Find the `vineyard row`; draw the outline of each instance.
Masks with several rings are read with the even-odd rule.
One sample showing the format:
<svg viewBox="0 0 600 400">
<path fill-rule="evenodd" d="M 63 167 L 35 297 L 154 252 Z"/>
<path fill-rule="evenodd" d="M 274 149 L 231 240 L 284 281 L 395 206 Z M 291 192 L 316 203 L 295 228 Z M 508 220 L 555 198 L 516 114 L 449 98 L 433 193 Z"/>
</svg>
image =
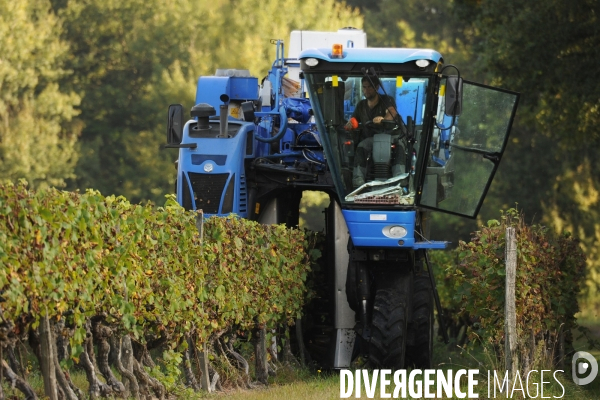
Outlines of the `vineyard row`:
<svg viewBox="0 0 600 400">
<path fill-rule="evenodd" d="M 33 391 L 18 373 L 19 364 L 13 353 L 16 344 L 27 340 L 42 365 L 54 365 L 59 395 L 70 400 L 83 397 L 64 372 L 75 362 L 86 371 L 91 397 L 125 394 L 125 386 L 113 376 L 108 361 L 120 372 L 131 395 L 135 398 L 148 395 L 151 389 L 159 397 L 165 396 L 165 385 L 148 374 L 144 366 L 153 365 L 147 350 L 159 344 L 167 348 L 172 359 L 181 360 L 188 369 L 195 350 L 231 335 L 241 332 L 259 332 L 292 323 L 300 316 L 306 292 L 304 284 L 310 265 L 307 255 L 307 240 L 304 232 L 279 225 L 264 225 L 234 217 L 206 219 L 203 224 L 203 235 L 198 232 L 202 214 L 183 210 L 171 196 L 163 207 L 130 204 L 124 197 L 104 196 L 91 190 L 83 194 L 56 190 L 32 191 L 22 182 L 18 184 L 0 184 L 0 277 L 1 345 L 7 351 L 9 363 L 3 361 L 3 373 L 22 391 L 31 396 Z M 55 348 L 46 362 L 45 335 L 49 336 Z M 225 350 L 229 355 L 238 356 L 229 342 Z M 97 378 L 95 364 L 106 382 Z M 125 354 L 136 356 L 125 361 Z M 187 380 L 194 384 L 193 376 Z"/>
</svg>

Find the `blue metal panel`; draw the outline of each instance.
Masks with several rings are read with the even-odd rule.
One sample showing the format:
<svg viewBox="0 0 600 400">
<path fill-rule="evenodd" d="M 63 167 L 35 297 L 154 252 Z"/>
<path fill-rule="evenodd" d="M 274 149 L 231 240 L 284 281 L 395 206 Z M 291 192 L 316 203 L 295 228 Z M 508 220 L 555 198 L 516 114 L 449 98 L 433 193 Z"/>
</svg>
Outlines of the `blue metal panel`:
<svg viewBox="0 0 600 400">
<path fill-rule="evenodd" d="M 201 76 L 198 81 L 196 93 L 196 104 L 205 103 L 212 105 L 215 109 L 218 116 L 220 112 L 219 105 L 224 104 L 220 99 L 221 95 L 225 94 L 229 96 L 230 100 L 240 101 L 251 100 L 257 100 L 259 96 L 259 92 L 258 79 L 254 77 L 233 77 L 211 76 Z"/>
<path fill-rule="evenodd" d="M 354 246 L 375 247 L 397 247 L 412 248 L 415 242 L 414 235 L 416 211 L 374 211 L 352 210 L 343 210 L 342 212 L 346 221 Z M 383 233 L 383 229 L 390 226 L 403 226 L 407 231 L 407 235 L 402 238 L 392 238 L 386 237 Z"/>
<path fill-rule="evenodd" d="M 401 115 L 405 123 L 407 123 L 407 116 L 411 116 L 417 125 L 422 125 L 423 121 L 422 120 L 426 87 L 425 89 L 425 82 L 403 82 L 401 87 L 395 89 L 395 100 L 397 105 L 398 111 Z"/>
<path fill-rule="evenodd" d="M 270 120 L 263 119 L 260 124 L 256 126 L 255 132 L 255 136 L 259 136 L 265 138 L 270 137 L 269 133 L 272 128 L 272 125 Z M 263 157 L 270 154 L 270 143 L 262 142 L 255 140 L 256 151 L 255 152 L 256 157 Z"/>
<path fill-rule="evenodd" d="M 353 48 L 349 49 L 344 49 L 343 58 L 335 59 L 330 57 L 331 49 L 308 49 L 301 52 L 299 58 L 302 59 L 311 57 L 326 60 L 330 62 L 341 62 L 345 63 L 349 62 L 402 63 L 424 59 L 437 63 L 442 57 L 440 53 L 434 50 L 428 49 L 380 48 L 368 48 L 362 49 Z"/>
<path fill-rule="evenodd" d="M 280 153 L 292 153 L 292 146 L 294 142 L 296 136 L 293 130 L 289 128 L 288 128 L 281 141 L 280 142 Z"/>
<path fill-rule="evenodd" d="M 230 91 L 230 82 L 231 78 L 228 77 L 203 76 L 199 78 L 197 87 L 195 104 L 206 103 L 214 107 L 217 115 L 219 115 L 220 111 L 219 105 L 223 104 L 219 97 L 223 94 L 228 94 Z"/>
<path fill-rule="evenodd" d="M 407 123 L 407 116 L 411 116 L 417 125 L 422 125 L 422 120 L 426 86 L 424 81 L 402 82 L 402 87 L 396 87 L 396 82 L 388 80 L 382 83 L 383 88 L 378 92 L 381 94 L 386 94 L 394 98 L 397 108 L 405 123 Z"/>
<path fill-rule="evenodd" d="M 382 94 L 386 94 L 392 97 L 397 101 L 396 94 L 395 96 L 396 90 L 396 84 L 397 83 L 392 80 L 386 80 L 381 83 L 382 88 L 380 88 L 379 93 Z"/>
<path fill-rule="evenodd" d="M 230 84 L 230 91 L 228 94 L 231 100 L 256 100 L 259 96 L 259 92 L 258 79 L 254 77 L 232 77 Z"/>
</svg>

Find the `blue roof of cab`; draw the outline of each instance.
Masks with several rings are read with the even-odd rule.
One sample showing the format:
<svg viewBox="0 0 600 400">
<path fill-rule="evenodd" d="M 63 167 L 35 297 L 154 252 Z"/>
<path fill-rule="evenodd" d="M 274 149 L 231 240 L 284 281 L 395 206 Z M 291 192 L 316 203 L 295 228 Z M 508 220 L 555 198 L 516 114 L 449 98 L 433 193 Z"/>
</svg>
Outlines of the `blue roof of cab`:
<svg viewBox="0 0 600 400">
<path fill-rule="evenodd" d="M 442 57 L 440 53 L 434 50 L 428 49 L 394 48 L 347 48 L 343 49 L 343 58 L 330 58 L 331 48 L 315 48 L 302 51 L 299 56 L 299 59 L 311 58 L 315 58 L 332 62 L 368 62 L 391 63 L 402 63 L 424 59 L 438 63 Z"/>
</svg>

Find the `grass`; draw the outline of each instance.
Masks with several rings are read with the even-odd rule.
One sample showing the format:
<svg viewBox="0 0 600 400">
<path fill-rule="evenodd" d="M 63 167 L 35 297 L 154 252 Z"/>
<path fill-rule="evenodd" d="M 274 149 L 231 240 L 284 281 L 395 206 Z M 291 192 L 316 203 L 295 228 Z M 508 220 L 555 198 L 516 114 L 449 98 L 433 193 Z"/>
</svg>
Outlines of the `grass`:
<svg viewBox="0 0 600 400">
<path fill-rule="evenodd" d="M 340 379 L 337 373 L 323 373 L 315 375 L 305 370 L 286 373 L 277 377 L 268 387 L 249 391 L 233 391 L 202 396 L 206 398 L 217 399 L 272 400 L 279 399 L 340 399 Z M 494 368 L 494 363 L 488 355 L 483 351 L 468 352 L 463 350 L 455 351 L 449 351 L 443 343 L 436 343 L 434 351 L 435 357 L 435 368 L 446 371 L 450 369 L 454 371 L 461 369 L 479 369 L 478 383 L 474 392 L 479 394 L 479 398 L 495 398 L 497 399 L 524 398 L 522 393 L 527 394 L 526 382 L 523 378 L 523 392 L 517 389 L 521 386 L 517 385 L 512 397 L 497 392 L 495 397 L 492 386 L 488 397 L 487 370 Z M 545 373 L 545 381 L 550 383 L 544 384 L 544 397 L 580 400 L 600 400 L 600 376 L 589 386 L 579 386 L 574 384 L 569 373 L 556 373 L 560 384 L 555 381 L 551 374 Z M 533 374 L 528 388 L 532 398 L 542 398 L 539 390 L 540 374 Z M 375 392 L 375 399 L 381 399 L 379 385 Z M 391 394 L 393 390 L 393 385 L 389 385 L 387 392 Z M 361 393 L 361 398 L 367 398 L 363 387 Z M 460 390 L 467 392 L 466 382 Z M 350 398 L 356 398 L 354 392 Z M 489 372 L 492 377 L 494 372 Z M 451 399 L 459 399 L 455 396 Z"/>
<path fill-rule="evenodd" d="M 293 399 L 318 400 L 339 399 L 340 383 L 337 375 L 325 375 L 313 377 L 299 381 L 277 383 L 271 384 L 267 387 L 253 390 L 241 391 L 236 391 L 228 393 L 217 393 L 206 397 L 216 399 L 220 398 L 254 400 L 277 399 Z"/>
<path fill-rule="evenodd" d="M 299 399 L 324 400 L 340 398 L 340 380 L 336 374 L 317 378 L 314 377 L 308 380 L 280 385 L 272 385 L 267 388 L 248 391 L 237 391 L 229 393 L 221 393 L 208 395 L 204 398 L 217 399 L 223 398 L 230 399 L 259 400 Z M 580 387 L 572 383 L 569 377 L 559 378 L 565 390 L 557 384 L 544 385 L 544 398 L 582 399 L 591 400 L 600 399 L 600 391 L 597 385 L 593 387 Z M 484 381 L 480 381 L 474 392 L 479 394 L 479 398 L 488 398 L 487 385 Z M 506 395 L 497 393 L 495 398 L 492 388 L 489 398 L 508 399 Z M 536 387 L 531 384 L 530 389 L 531 398 L 536 398 L 535 393 Z M 380 399 L 380 388 L 377 386 L 374 399 Z M 517 390 L 512 398 L 523 398 L 521 392 Z M 393 387 L 389 386 L 386 393 L 393 393 Z M 367 398 L 363 388 L 361 394 L 361 398 Z M 466 385 L 460 389 L 467 392 Z M 537 393 L 537 398 L 541 398 L 541 393 Z M 350 398 L 355 398 L 354 392 Z M 422 397 L 407 397 L 413 399 Z M 452 399 L 459 399 L 455 395 Z"/>
<path fill-rule="evenodd" d="M 302 373 L 295 373 L 282 376 L 272 382 L 269 387 L 250 391 L 236 391 L 206 395 L 207 398 L 219 398 L 253 400 L 298 399 L 340 399 L 340 379 L 338 374 L 320 374 L 316 376 L 306 371 Z M 500 370 L 495 361 L 484 350 L 478 350 L 471 352 L 457 349 L 458 351 L 448 350 L 447 346 L 441 343 L 436 343 L 434 350 L 434 356 L 435 368 L 443 370 L 472 369 L 479 369 L 480 373 L 475 391 L 479 394 L 479 398 L 488 398 L 487 371 L 495 369 Z M 544 373 L 544 381 L 549 383 L 544 384 L 544 398 L 557 398 L 579 400 L 600 400 L 600 376 L 587 386 L 579 386 L 573 383 L 569 372 L 556 374 L 560 384 L 555 381 L 551 374 Z M 523 392 L 517 389 L 521 386 L 517 385 L 512 398 L 498 392 L 494 398 L 493 385 L 490 391 L 490 398 L 502 399 L 515 398 L 527 398 L 527 388 L 525 379 L 523 379 Z M 532 374 L 529 389 L 530 398 L 541 398 L 540 385 L 540 373 Z M 600 341 L 600 321 L 581 321 L 582 325 L 588 327 L 596 339 Z M 575 344 L 576 350 L 588 351 L 598 359 L 600 355 L 600 350 L 587 348 L 587 342 L 580 338 Z M 380 399 L 379 387 L 377 387 L 375 399 Z M 361 394 L 363 398 L 367 398 L 363 388 Z M 467 391 L 466 384 L 461 387 L 463 391 Z M 388 393 L 393 392 L 393 387 L 389 386 Z M 355 398 L 354 392 L 350 398 Z M 489 372 L 492 377 L 494 372 Z"/>
</svg>

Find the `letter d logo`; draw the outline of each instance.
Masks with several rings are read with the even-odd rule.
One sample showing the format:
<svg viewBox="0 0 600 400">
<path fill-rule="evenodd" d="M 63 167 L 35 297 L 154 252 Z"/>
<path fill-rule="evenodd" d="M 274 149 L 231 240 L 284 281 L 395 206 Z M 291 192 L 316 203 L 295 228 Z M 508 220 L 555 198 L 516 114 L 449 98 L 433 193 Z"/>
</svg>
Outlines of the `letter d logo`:
<svg viewBox="0 0 600 400">
<path fill-rule="evenodd" d="M 581 386 L 586 385 L 592 382 L 596 377 L 598 373 L 598 363 L 595 359 L 591 354 L 586 352 L 581 351 L 575 353 L 572 359 L 572 376 L 574 383 Z M 588 376 L 584 378 L 579 378 L 578 375 L 582 375 L 587 373 L 589 372 Z M 585 362 L 578 363 L 576 362 L 583 358 L 588 362 Z"/>
</svg>

